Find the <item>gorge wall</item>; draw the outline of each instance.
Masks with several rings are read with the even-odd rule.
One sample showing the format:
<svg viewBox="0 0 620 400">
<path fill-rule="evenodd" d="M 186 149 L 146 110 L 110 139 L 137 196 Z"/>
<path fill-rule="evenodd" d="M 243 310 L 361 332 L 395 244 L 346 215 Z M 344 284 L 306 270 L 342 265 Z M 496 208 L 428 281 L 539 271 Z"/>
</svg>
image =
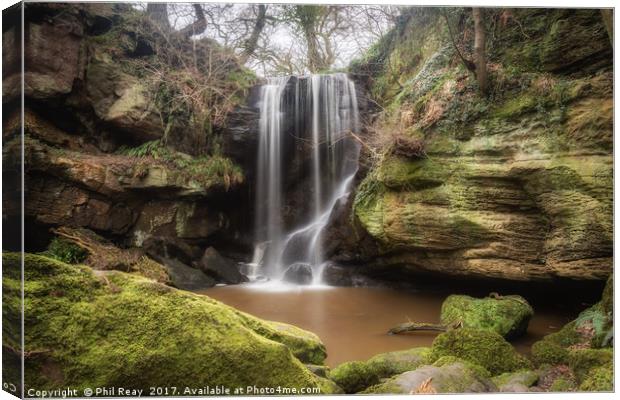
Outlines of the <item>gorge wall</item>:
<svg viewBox="0 0 620 400">
<path fill-rule="evenodd" d="M 353 76 L 365 85 L 380 108 L 366 139 L 380 151 L 369 155 L 370 168 L 358 188 L 352 208 L 352 231 L 337 236 L 343 240 L 333 257 L 346 264 L 367 265 L 359 270 L 377 274 L 399 274 L 405 272 L 432 272 L 452 276 L 530 280 L 564 278 L 582 280 L 602 280 L 612 272 L 613 234 L 613 100 L 612 47 L 599 10 L 486 9 L 488 71 L 490 75 L 490 92 L 487 98 L 479 94 L 476 81 L 462 64 L 455 50 L 455 44 L 466 57 L 472 57 L 473 25 L 469 10 L 412 9 L 402 17 L 396 28 L 350 68 Z M 452 39 L 450 32 L 462 32 Z"/>
</svg>

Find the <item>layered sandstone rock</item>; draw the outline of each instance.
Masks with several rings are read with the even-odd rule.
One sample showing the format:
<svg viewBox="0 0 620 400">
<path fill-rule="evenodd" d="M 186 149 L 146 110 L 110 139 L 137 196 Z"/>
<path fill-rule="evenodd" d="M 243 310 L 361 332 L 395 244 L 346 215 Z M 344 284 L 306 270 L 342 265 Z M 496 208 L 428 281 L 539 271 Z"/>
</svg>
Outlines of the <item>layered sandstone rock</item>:
<svg viewBox="0 0 620 400">
<path fill-rule="evenodd" d="M 528 23 L 523 28 L 530 39 L 523 42 L 515 40 L 520 34 L 517 22 L 507 23 L 489 43 L 489 68 L 494 86 L 488 99 L 479 95 L 474 81 L 456 58 L 448 38 L 432 23 L 442 17 L 433 10 L 413 10 L 409 22 L 398 27 L 384 56 L 396 72 L 387 68 L 368 83 L 370 90 L 387 105 L 374 128 L 381 141 L 393 141 L 359 186 L 353 210 L 364 231 L 376 241 L 375 249 L 359 251 L 354 256 L 374 263 L 377 269 L 439 272 L 446 275 L 517 280 L 545 280 L 555 278 L 602 280 L 612 271 L 612 234 L 613 110 L 610 48 L 599 12 L 582 10 L 512 10 L 508 17 Z M 421 55 L 413 64 L 402 64 L 399 51 L 410 44 Z M 420 143 L 421 152 L 417 154 L 402 150 L 402 143 Z M 503 15 L 501 10 L 489 11 L 489 18 Z"/>
</svg>

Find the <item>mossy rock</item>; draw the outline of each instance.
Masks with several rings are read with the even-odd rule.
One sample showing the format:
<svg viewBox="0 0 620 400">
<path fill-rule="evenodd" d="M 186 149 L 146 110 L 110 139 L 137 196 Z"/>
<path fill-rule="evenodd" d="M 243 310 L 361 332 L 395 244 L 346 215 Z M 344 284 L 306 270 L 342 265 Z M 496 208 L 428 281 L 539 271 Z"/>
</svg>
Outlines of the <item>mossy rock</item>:
<svg viewBox="0 0 620 400">
<path fill-rule="evenodd" d="M 523 370 L 521 371 L 505 373 L 492 378 L 492 380 L 498 388 L 500 392 L 525 392 L 538 381 L 539 375 L 535 371 L 529 370 Z"/>
<path fill-rule="evenodd" d="M 613 363 L 613 349 L 576 349 L 569 352 L 568 360 L 569 360 L 568 364 L 571 368 L 580 382 L 584 381 L 585 379 L 593 369 Z"/>
<path fill-rule="evenodd" d="M 613 391 L 614 384 L 613 373 L 613 363 L 608 363 L 607 365 L 593 369 L 588 374 L 580 385 L 579 388 L 580 391 Z"/>
<path fill-rule="evenodd" d="M 403 372 L 412 370 L 427 362 L 430 349 L 422 347 L 408 350 L 384 353 L 375 356 L 366 361 L 352 361 L 341 364 L 332 370 L 329 376 L 335 382 L 347 393 L 357 393 L 373 385 L 377 384 L 383 379 L 399 374 Z"/>
<path fill-rule="evenodd" d="M 487 377 L 487 372 L 481 367 L 464 360 L 446 357 L 443 361 L 432 365 L 424 365 L 412 371 L 405 372 L 393 377 L 382 383 L 371 387 L 362 392 L 366 394 L 402 394 L 447 393 L 496 392 L 498 387 Z M 486 372 L 481 374 L 481 370 Z"/>
<path fill-rule="evenodd" d="M 597 303 L 580 313 L 578 317 L 564 326 L 560 331 L 547 335 L 540 341 L 534 343 L 531 349 L 532 359 L 535 365 L 545 365 L 570 364 L 580 370 L 580 364 L 589 365 L 591 360 L 600 357 L 607 360 L 613 336 L 613 277 L 610 276 L 603 292 L 601 300 Z M 595 350 L 603 347 L 602 351 Z M 574 371 L 580 375 L 584 374 Z M 575 351 L 571 347 L 577 348 Z"/>
<path fill-rule="evenodd" d="M 531 356 L 532 360 L 535 365 L 548 365 L 567 364 L 569 355 L 568 350 L 552 340 L 541 340 L 533 344 L 531 348 Z"/>
<path fill-rule="evenodd" d="M 455 356 L 443 356 L 436 361 L 432 364 L 433 366 L 440 367 L 458 362 L 466 365 L 470 369 L 475 372 L 477 376 L 487 378 L 491 378 L 491 373 L 483 367 L 479 365 Z"/>
<path fill-rule="evenodd" d="M 531 363 L 524 357 L 517 353 L 515 349 L 500 335 L 491 331 L 479 330 L 468 328 L 461 328 L 448 331 L 436 337 L 431 348 L 430 360 L 435 361 L 444 356 L 455 356 L 483 367 L 494 375 L 514 371 L 525 368 L 531 368 Z"/>
<path fill-rule="evenodd" d="M 222 385 L 232 389 L 249 385 L 269 387 L 318 387 L 327 392 L 335 391 L 335 385 L 313 374 L 300 361 L 322 363 L 325 353 L 324 346 L 315 335 L 297 328 L 263 321 L 204 296 L 174 289 L 151 280 L 117 271 L 97 273 L 85 266 L 66 264 L 43 256 L 25 254 L 25 351 L 36 355 L 26 358 L 26 387 L 41 389 L 101 387 L 111 386 L 144 389 L 154 386 L 196 387 Z M 9 306 L 3 316 L 5 333 L 17 329 L 19 317 L 18 301 L 20 282 L 19 254 L 4 252 L 4 299 Z"/>
<path fill-rule="evenodd" d="M 441 311 L 441 321 L 444 325 L 460 321 L 463 327 L 493 331 L 509 339 L 523 335 L 527 330 L 528 323 L 534 312 L 532 308 L 522 296 L 504 296 L 500 298 L 488 298 L 479 299 L 464 295 L 450 295 L 443 303 Z"/>
<path fill-rule="evenodd" d="M 576 383 L 573 379 L 561 376 L 554 380 L 548 390 L 550 392 L 572 392 L 576 391 L 577 387 Z"/>
</svg>

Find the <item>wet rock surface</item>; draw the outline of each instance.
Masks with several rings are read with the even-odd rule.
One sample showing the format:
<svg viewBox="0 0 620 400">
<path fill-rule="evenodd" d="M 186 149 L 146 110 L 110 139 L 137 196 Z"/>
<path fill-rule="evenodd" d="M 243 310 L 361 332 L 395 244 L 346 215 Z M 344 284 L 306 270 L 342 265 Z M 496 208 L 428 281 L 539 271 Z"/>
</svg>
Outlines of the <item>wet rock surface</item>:
<svg viewBox="0 0 620 400">
<path fill-rule="evenodd" d="M 220 282 L 231 284 L 237 284 L 248 281 L 248 278 L 240 272 L 237 263 L 219 254 L 215 248 L 209 246 L 205 251 L 201 259 L 197 264 L 203 272 Z"/>
<path fill-rule="evenodd" d="M 302 263 L 295 263 L 287 268 L 282 279 L 286 282 L 293 283 L 301 285 L 308 285 L 312 283 L 313 277 L 312 266 L 308 264 Z"/>
</svg>

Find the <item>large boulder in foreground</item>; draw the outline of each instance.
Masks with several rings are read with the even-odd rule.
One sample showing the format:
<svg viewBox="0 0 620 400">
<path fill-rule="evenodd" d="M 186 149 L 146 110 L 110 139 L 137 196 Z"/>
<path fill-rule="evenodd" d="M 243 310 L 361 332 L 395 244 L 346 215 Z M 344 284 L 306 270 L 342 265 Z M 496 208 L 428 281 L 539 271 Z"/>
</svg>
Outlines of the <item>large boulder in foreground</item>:
<svg viewBox="0 0 620 400">
<path fill-rule="evenodd" d="M 27 387 L 49 390 L 68 387 L 80 390 L 89 387 L 118 387 L 144 389 L 154 386 L 200 387 L 222 385 L 232 390 L 252 385 L 259 387 L 321 388 L 323 392 L 332 390 L 335 386 L 310 372 L 301 362 L 321 363 L 325 357 L 325 348 L 316 335 L 291 326 L 263 321 L 206 297 L 174 289 L 147 279 L 115 271 L 95 274 L 89 267 L 68 265 L 43 256 L 25 254 L 25 351 L 34 354 L 25 360 Z M 18 301 L 20 290 L 20 254 L 3 253 L 3 298 L 5 306 L 3 315 L 4 331 L 8 333 L 17 329 L 21 308 Z M 4 345 L 19 348 L 18 344 L 9 341 Z"/>
<path fill-rule="evenodd" d="M 483 330 L 477 330 L 469 328 L 462 328 L 448 331 L 436 337 L 432 345 L 430 357 L 431 361 L 436 361 L 443 357 L 448 356 L 457 357 L 469 362 L 479 365 L 495 375 L 531 367 L 531 362 L 517 352 L 514 347 L 501 336 L 495 332 Z"/>
<path fill-rule="evenodd" d="M 469 393 L 494 392 L 498 389 L 488 376 L 488 372 L 476 365 L 448 356 L 432 365 L 425 365 L 415 370 L 406 372 L 396 376 L 380 384 L 367 389 L 364 393 L 381 394 L 423 394 L 446 393 Z"/>
<path fill-rule="evenodd" d="M 401 373 L 412 370 L 427 362 L 430 349 L 422 347 L 405 350 L 379 354 L 366 361 L 352 361 L 343 363 L 339 365 L 331 371 L 329 377 L 335 382 L 347 393 L 357 393 L 371 386 L 378 384 L 383 379 L 388 378 Z"/>
<path fill-rule="evenodd" d="M 515 338 L 522 335 L 527 331 L 528 323 L 534 313 L 533 309 L 522 296 L 501 296 L 479 299 L 464 295 L 451 295 L 443 302 L 441 312 L 441 322 L 446 325 L 460 321 L 462 327 L 493 331 L 508 339 Z"/>
</svg>

